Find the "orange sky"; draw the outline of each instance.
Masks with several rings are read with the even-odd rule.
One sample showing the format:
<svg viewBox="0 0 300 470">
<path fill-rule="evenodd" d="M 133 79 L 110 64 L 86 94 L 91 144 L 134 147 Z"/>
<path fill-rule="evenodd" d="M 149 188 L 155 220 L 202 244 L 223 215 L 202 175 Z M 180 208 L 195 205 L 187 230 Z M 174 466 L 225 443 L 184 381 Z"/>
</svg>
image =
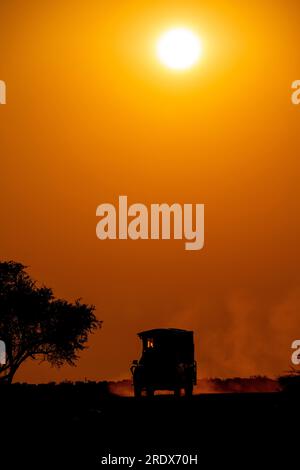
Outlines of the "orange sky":
<svg viewBox="0 0 300 470">
<path fill-rule="evenodd" d="M 103 329 L 94 335 L 76 368 L 65 367 L 58 371 L 47 366 L 29 362 L 18 372 L 17 379 L 36 382 L 67 379 L 116 379 L 128 376 L 130 362 L 139 356 L 140 346 L 135 332 L 154 327 L 178 327 L 194 329 L 200 377 L 282 373 L 290 367 L 291 342 L 300 335 L 299 232 L 299 141 L 300 107 L 291 105 L 291 82 L 300 78 L 299 27 L 300 3 L 293 1 L 162 1 L 40 1 L 2 0 L 0 7 L 0 78 L 7 83 L 7 105 L 0 107 L 1 205 L 0 257 L 29 264 L 32 276 L 54 289 L 56 295 L 72 300 L 78 297 L 97 306 L 97 316 L 104 321 Z M 100 241 L 95 237 L 96 207 L 103 202 L 116 203 L 120 194 L 128 195 L 129 203 L 205 203 L 205 250 L 187 252 L 182 241 Z M 164 69 L 155 58 L 155 41 L 158 35 L 174 25 L 190 26 L 201 35 L 204 49 L 202 60 L 193 70 L 180 74 Z"/>
</svg>

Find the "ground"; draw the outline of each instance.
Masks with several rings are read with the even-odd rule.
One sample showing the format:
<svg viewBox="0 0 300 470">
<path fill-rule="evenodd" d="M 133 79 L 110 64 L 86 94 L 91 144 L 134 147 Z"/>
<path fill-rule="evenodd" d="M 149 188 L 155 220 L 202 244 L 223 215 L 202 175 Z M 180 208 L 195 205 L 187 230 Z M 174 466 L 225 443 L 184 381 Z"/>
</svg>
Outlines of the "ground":
<svg viewBox="0 0 300 470">
<path fill-rule="evenodd" d="M 264 466 L 269 469 L 271 460 L 284 458 L 288 469 L 288 459 L 297 453 L 298 436 L 295 432 L 300 419 L 297 393 L 208 394 L 198 395 L 189 399 L 170 396 L 156 396 L 152 399 L 144 398 L 137 400 L 131 397 L 119 397 L 99 393 L 99 388 L 83 385 L 59 389 L 46 386 L 42 389 L 26 387 L 1 387 L 1 427 L 3 432 L 1 440 L 2 456 L 10 455 L 10 462 L 37 465 L 41 468 L 50 463 L 54 469 L 77 464 L 86 469 L 103 467 L 102 458 L 109 456 L 136 456 L 135 468 L 144 468 L 146 454 L 185 454 L 198 456 L 198 465 L 205 469 L 213 468 L 217 465 L 243 469 L 246 464 L 252 463 L 252 468 Z M 126 464 L 121 463 L 122 468 L 128 468 Z"/>
</svg>

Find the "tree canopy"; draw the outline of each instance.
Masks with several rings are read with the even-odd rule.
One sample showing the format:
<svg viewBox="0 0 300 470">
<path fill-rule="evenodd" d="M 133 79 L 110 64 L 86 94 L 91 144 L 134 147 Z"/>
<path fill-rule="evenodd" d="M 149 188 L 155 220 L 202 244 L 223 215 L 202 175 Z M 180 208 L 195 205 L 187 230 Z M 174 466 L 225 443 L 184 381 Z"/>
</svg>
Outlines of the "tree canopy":
<svg viewBox="0 0 300 470">
<path fill-rule="evenodd" d="M 27 359 L 39 359 L 43 361 L 48 361 L 51 365 L 59 367 L 65 364 L 74 365 L 79 356 L 79 352 L 85 349 L 89 334 L 101 326 L 101 321 L 96 319 L 94 306 L 85 304 L 78 300 L 72 303 L 65 300 L 55 298 L 52 289 L 44 286 L 40 286 L 31 278 L 22 264 L 12 261 L 7 262 L 0 262 L 0 339 L 5 343 L 6 351 L 6 363 L 0 366 L 0 381 L 11 383 L 16 372 L 22 363 Z"/>
</svg>

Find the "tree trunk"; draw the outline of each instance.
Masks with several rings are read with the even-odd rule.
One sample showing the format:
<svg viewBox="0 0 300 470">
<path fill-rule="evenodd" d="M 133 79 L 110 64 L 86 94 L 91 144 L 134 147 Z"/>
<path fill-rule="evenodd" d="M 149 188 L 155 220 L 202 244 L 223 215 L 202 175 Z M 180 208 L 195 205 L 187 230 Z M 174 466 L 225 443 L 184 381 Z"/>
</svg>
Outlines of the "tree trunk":
<svg viewBox="0 0 300 470">
<path fill-rule="evenodd" d="M 1 377 L 0 375 L 0 385 L 1 383 L 6 384 L 12 384 L 13 379 L 16 372 L 19 366 L 16 366 L 12 367 L 7 370 L 5 375 Z"/>
</svg>

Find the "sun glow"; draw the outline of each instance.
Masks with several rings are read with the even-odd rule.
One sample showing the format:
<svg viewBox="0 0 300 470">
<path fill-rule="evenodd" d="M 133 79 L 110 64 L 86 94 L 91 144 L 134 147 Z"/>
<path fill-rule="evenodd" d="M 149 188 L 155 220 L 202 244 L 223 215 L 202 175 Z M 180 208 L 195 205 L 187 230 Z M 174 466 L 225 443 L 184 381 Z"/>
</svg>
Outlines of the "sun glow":
<svg viewBox="0 0 300 470">
<path fill-rule="evenodd" d="M 183 70 L 193 67 L 199 59 L 202 53 L 202 45 L 199 37 L 189 29 L 183 28 L 177 28 L 168 31 L 163 34 L 158 41 L 157 46 L 157 55 L 162 64 L 163 64 L 169 68 L 176 70 Z"/>
</svg>

